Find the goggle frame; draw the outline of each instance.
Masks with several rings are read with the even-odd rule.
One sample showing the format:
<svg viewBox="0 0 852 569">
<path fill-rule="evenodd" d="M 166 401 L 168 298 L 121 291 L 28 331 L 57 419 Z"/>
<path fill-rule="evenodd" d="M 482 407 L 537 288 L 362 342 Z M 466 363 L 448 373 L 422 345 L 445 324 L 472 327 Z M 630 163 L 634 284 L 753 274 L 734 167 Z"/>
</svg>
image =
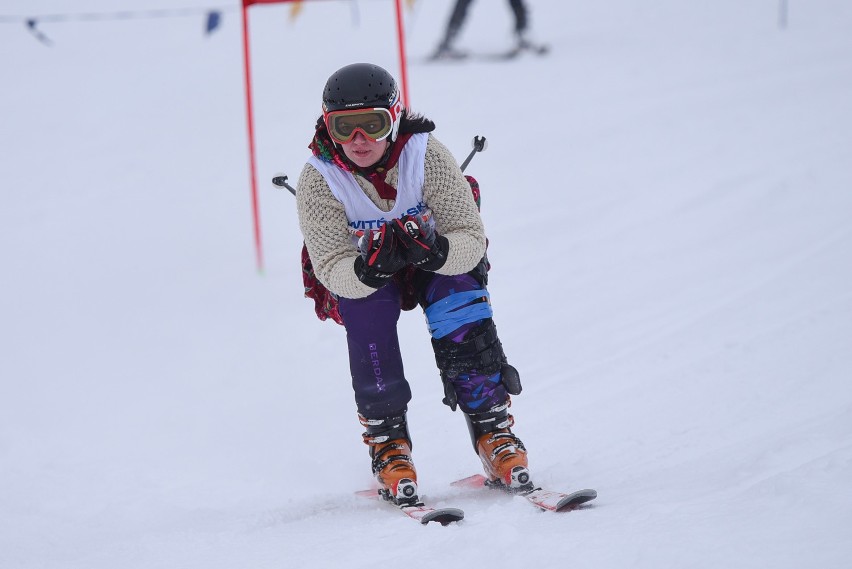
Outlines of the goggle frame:
<svg viewBox="0 0 852 569">
<path fill-rule="evenodd" d="M 357 133 L 360 132 L 369 140 L 376 142 L 384 140 L 390 136 L 395 139 L 399 126 L 399 121 L 403 110 L 403 106 L 398 95 L 393 103 L 389 108 L 381 107 L 366 107 L 350 109 L 344 109 L 332 111 L 324 111 L 323 115 L 324 121 L 330 137 L 336 142 L 342 144 L 346 144 L 352 141 Z M 333 120 L 338 117 L 347 116 L 368 115 L 377 112 L 385 115 L 388 121 L 388 130 L 382 136 L 375 136 L 370 134 L 359 126 L 354 127 L 350 134 L 347 136 L 340 135 L 333 127 Z"/>
</svg>

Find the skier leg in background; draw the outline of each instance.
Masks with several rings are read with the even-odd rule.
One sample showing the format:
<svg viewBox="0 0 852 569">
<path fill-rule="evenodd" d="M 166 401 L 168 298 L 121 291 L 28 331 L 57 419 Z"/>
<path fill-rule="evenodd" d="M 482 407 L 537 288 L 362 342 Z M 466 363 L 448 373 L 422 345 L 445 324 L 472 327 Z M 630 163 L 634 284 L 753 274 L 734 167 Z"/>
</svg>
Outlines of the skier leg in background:
<svg viewBox="0 0 852 569">
<path fill-rule="evenodd" d="M 457 0 L 454 6 L 447 24 L 445 34 L 436 51 L 433 57 L 438 58 L 450 58 L 463 56 L 463 53 L 455 49 L 454 43 L 467 16 L 469 6 L 472 0 Z"/>
<path fill-rule="evenodd" d="M 444 36 L 433 55 L 434 59 L 450 59 L 464 57 L 465 53 L 455 48 L 454 44 L 466 19 L 471 0 L 457 0 L 454 6 L 447 24 Z M 528 25 L 528 12 L 524 0 L 508 0 L 515 20 L 514 30 L 516 38 L 517 49 L 521 50 L 529 46 L 529 41 L 526 36 Z"/>
<path fill-rule="evenodd" d="M 518 49 L 523 49 L 529 46 L 529 41 L 527 37 L 528 19 L 528 12 L 523 0 L 508 0 L 515 19 L 515 32 Z"/>
</svg>

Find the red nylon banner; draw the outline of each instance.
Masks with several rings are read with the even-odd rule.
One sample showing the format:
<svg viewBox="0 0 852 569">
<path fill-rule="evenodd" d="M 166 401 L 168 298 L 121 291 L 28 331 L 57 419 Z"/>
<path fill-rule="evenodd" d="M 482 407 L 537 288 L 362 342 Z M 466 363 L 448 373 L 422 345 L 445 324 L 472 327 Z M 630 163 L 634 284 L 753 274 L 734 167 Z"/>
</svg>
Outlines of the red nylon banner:
<svg viewBox="0 0 852 569">
<path fill-rule="evenodd" d="M 283 3 L 292 2 L 298 0 L 243 0 L 243 6 L 245 7 L 249 6 L 253 4 L 266 4 Z"/>
</svg>

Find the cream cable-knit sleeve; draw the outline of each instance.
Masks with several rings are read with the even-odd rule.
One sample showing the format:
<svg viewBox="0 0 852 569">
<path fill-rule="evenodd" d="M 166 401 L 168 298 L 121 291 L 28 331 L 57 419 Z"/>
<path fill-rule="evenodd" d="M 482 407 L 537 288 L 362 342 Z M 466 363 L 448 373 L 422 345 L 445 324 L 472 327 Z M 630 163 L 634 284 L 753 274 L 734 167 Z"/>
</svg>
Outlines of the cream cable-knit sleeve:
<svg viewBox="0 0 852 569">
<path fill-rule="evenodd" d="M 439 141 L 430 135 L 425 161 L 424 202 L 432 210 L 436 224 L 436 231 L 447 238 L 449 242 L 449 251 L 446 263 L 436 272 L 445 275 L 463 274 L 473 269 L 485 254 L 486 240 L 483 224 L 469 185 L 450 151 Z"/>
<path fill-rule="evenodd" d="M 296 195 L 299 223 L 317 279 L 330 291 L 344 298 L 363 298 L 376 291 L 358 281 L 353 268 L 358 252 L 352 241 L 343 204 L 335 198 L 323 176 L 311 164 L 306 164 L 299 178 Z M 446 147 L 430 135 L 425 160 L 424 202 L 433 212 L 437 231 L 448 239 L 449 251 L 446 263 L 438 272 L 445 275 L 462 274 L 473 269 L 485 253 L 485 240 L 484 229 L 469 186 L 453 157 Z M 374 187 L 360 175 L 355 178 L 368 197 L 383 211 L 389 211 L 393 206 L 394 201 L 381 199 Z M 388 173 L 386 180 L 392 186 L 397 187 L 398 169 L 395 165 Z"/>
</svg>

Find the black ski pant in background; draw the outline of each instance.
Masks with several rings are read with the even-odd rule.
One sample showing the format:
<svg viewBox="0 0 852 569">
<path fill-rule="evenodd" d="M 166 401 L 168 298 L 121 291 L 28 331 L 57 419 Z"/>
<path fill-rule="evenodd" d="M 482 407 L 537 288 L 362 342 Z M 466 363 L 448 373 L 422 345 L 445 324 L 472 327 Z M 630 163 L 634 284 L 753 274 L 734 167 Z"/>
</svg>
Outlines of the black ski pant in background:
<svg viewBox="0 0 852 569">
<path fill-rule="evenodd" d="M 453 40 L 460 30 L 467 16 L 468 9 L 473 0 L 457 0 L 448 22 L 445 41 L 448 43 Z M 515 20 L 515 32 L 521 32 L 527 29 L 527 10 L 522 0 L 509 0 L 509 4 L 513 12 Z"/>
</svg>

